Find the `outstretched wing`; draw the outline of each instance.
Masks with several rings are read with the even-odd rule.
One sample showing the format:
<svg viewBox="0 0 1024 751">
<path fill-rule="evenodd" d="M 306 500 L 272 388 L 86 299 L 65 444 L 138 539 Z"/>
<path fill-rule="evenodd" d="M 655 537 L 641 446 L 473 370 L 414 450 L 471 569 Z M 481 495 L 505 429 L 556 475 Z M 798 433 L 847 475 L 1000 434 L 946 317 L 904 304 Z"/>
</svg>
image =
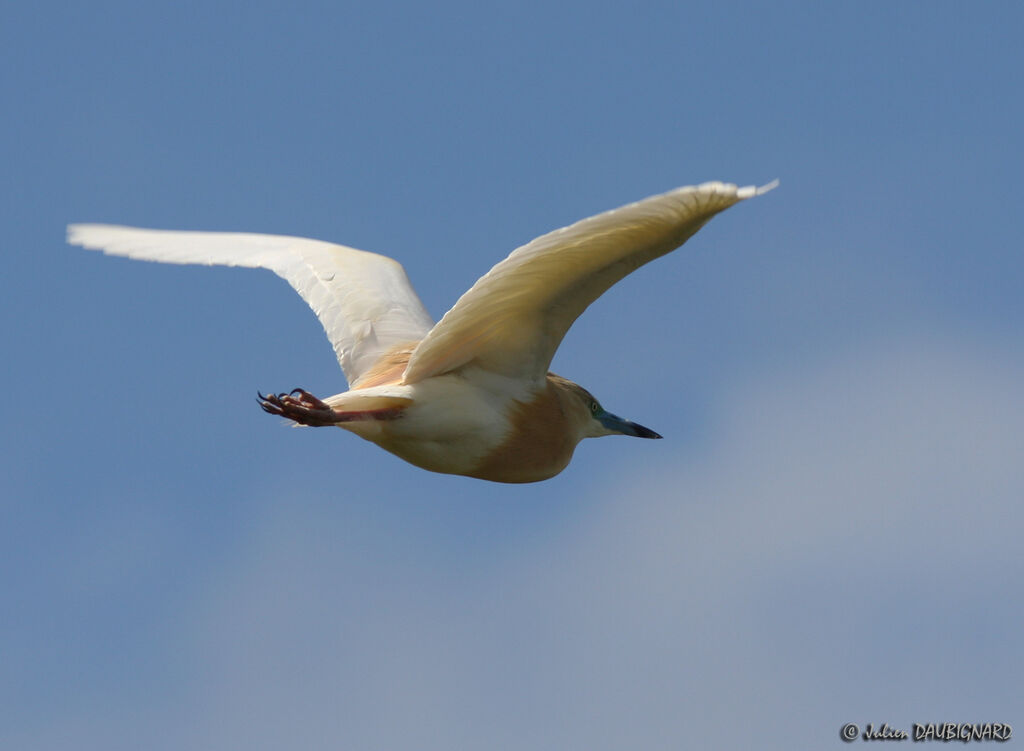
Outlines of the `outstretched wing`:
<svg viewBox="0 0 1024 751">
<path fill-rule="evenodd" d="M 68 226 L 67 242 L 113 255 L 168 263 L 237 266 L 269 269 L 285 279 L 312 308 L 325 330 L 347 379 L 351 385 L 384 354 L 398 345 L 416 343 L 434 326 L 400 264 L 387 257 L 326 242 L 295 237 L 241 233 L 168 231 L 95 224 L 77 224 Z"/>
<path fill-rule="evenodd" d="M 544 376 L 558 346 L 575 319 L 609 287 L 640 266 L 679 247 L 717 213 L 740 201 L 775 188 L 777 181 L 758 189 L 714 182 L 680 188 L 584 220 L 542 236 L 516 250 L 482 277 L 463 295 L 415 349 L 403 378 L 408 384 L 473 363 L 482 368 L 525 380 Z"/>
</svg>

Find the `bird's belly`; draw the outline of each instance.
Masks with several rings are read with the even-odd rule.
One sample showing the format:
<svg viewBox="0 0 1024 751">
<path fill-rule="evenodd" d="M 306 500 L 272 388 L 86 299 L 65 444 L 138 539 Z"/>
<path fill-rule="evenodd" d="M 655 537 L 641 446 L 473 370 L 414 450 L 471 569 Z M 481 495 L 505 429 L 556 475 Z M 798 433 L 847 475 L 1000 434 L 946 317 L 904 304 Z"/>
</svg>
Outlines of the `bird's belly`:
<svg viewBox="0 0 1024 751">
<path fill-rule="evenodd" d="M 571 460 L 578 438 L 568 425 L 566 415 L 551 392 L 543 392 L 528 402 L 509 399 L 500 401 L 482 400 L 473 411 L 463 411 L 460 417 L 447 423 L 450 430 L 441 435 L 434 433 L 437 428 L 437 414 L 431 419 L 432 430 L 422 431 L 413 429 L 408 432 L 417 439 L 401 446 L 386 448 L 418 466 L 437 471 L 464 475 L 496 482 L 523 483 L 545 480 L 561 472 Z"/>
<path fill-rule="evenodd" d="M 474 441 L 445 441 L 419 437 L 415 438 L 386 439 L 375 442 L 382 448 L 416 466 L 430 471 L 447 474 L 465 475 L 471 473 L 473 468 L 479 463 L 478 446 Z"/>
<path fill-rule="evenodd" d="M 554 476 L 563 470 L 572 457 L 574 446 L 561 441 L 557 445 L 545 440 L 537 440 L 524 451 L 516 448 L 523 441 L 510 441 L 508 432 L 496 437 L 488 425 L 469 430 L 458 436 L 403 435 L 392 431 L 375 441 L 379 446 L 414 465 L 434 472 L 463 475 L 501 483 L 525 483 L 541 481 Z"/>
<path fill-rule="evenodd" d="M 500 401 L 489 394 L 472 388 L 444 389 L 445 384 L 427 383 L 415 390 L 412 403 L 396 419 L 339 424 L 344 428 L 419 467 L 436 472 L 452 474 L 468 474 L 490 452 L 503 441 L 509 430 L 509 425 Z"/>
<path fill-rule="evenodd" d="M 568 427 L 564 413 L 551 389 L 535 390 L 511 387 L 504 383 L 488 383 L 485 376 L 473 377 L 446 375 L 409 386 L 405 396 L 412 401 L 397 418 L 343 423 L 339 425 L 414 465 L 434 472 L 463 475 L 499 482 L 514 483 L 535 482 L 557 475 L 569 462 L 578 439 Z"/>
</svg>

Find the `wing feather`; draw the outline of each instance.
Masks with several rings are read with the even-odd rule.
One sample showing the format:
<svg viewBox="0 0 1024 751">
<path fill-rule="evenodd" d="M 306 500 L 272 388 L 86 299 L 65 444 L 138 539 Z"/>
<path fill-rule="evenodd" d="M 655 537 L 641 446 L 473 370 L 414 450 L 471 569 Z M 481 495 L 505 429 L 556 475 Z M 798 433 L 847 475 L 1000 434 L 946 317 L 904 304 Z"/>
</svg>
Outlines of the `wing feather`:
<svg viewBox="0 0 1024 751">
<path fill-rule="evenodd" d="M 377 362 L 379 357 L 399 345 L 419 342 L 434 325 L 399 263 L 387 257 L 331 243 L 296 237 L 242 233 L 169 231 L 96 224 L 77 224 L 68 226 L 68 243 L 109 254 L 164 263 L 218 265 L 269 269 L 285 279 L 311 307 L 322 324 L 350 385 Z"/>
<path fill-rule="evenodd" d="M 544 376 L 560 342 L 576 318 L 609 287 L 640 266 L 679 247 L 716 214 L 742 200 L 774 189 L 777 181 L 760 188 L 714 182 L 680 188 L 584 220 L 542 236 L 516 250 L 472 285 L 415 349 L 403 378 L 408 384 L 471 364 L 515 378 L 534 379 Z"/>
</svg>

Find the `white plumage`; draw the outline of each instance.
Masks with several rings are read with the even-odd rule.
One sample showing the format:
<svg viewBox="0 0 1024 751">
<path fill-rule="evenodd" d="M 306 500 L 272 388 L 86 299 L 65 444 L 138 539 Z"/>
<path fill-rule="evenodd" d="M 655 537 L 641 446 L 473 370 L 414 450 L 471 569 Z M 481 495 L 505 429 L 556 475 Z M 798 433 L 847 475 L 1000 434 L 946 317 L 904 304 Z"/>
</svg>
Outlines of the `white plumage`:
<svg viewBox="0 0 1024 751">
<path fill-rule="evenodd" d="M 614 433 L 658 437 L 651 431 L 606 413 L 586 390 L 547 372 L 555 351 L 574 320 L 610 286 L 640 266 L 680 246 L 717 213 L 738 202 L 774 188 L 777 181 L 757 189 L 715 182 L 677 189 L 584 220 L 542 236 L 516 250 L 477 281 L 435 325 L 398 262 L 384 256 L 326 242 L 295 237 L 241 233 L 168 231 L 95 224 L 69 225 L 67 242 L 114 255 L 159 262 L 268 268 L 287 280 L 317 314 L 352 390 L 321 401 L 304 392 L 267 397 L 263 408 L 304 424 L 341 426 L 426 469 L 514 482 L 544 479 L 563 469 L 582 437 Z M 555 441 L 524 437 L 553 431 L 565 433 Z"/>
</svg>

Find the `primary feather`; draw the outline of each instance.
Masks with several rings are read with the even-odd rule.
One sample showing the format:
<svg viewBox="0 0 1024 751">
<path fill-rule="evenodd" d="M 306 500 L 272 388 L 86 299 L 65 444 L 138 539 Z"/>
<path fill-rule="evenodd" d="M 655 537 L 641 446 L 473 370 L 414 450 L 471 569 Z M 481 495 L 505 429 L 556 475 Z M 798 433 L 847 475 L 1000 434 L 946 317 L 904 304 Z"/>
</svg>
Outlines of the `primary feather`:
<svg viewBox="0 0 1024 751">
<path fill-rule="evenodd" d="M 564 335 L 579 315 L 612 285 L 637 268 L 679 247 L 719 212 L 740 201 L 773 189 L 777 183 L 759 188 L 714 182 L 684 187 L 609 211 L 543 235 L 514 251 L 466 291 L 414 351 L 403 380 L 410 384 L 472 363 L 484 369 L 525 380 L 543 378 Z"/>
<path fill-rule="evenodd" d="M 169 231 L 96 224 L 76 224 L 68 226 L 68 242 L 113 255 L 165 263 L 219 265 L 269 269 L 285 279 L 311 307 L 323 326 L 350 385 L 373 366 L 381 356 L 398 345 L 419 342 L 434 324 L 409 282 L 402 266 L 391 258 L 327 242 L 295 237 L 246 233 Z"/>
</svg>

